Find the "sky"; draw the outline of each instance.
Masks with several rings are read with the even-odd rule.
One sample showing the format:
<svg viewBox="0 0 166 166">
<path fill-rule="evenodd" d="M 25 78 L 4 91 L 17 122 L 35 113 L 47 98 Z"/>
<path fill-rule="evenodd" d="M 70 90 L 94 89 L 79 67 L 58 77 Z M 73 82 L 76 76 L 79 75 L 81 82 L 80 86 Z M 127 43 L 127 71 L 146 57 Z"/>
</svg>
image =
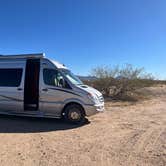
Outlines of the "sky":
<svg viewBox="0 0 166 166">
<path fill-rule="evenodd" d="M 115 66 L 116 65 L 131 64 L 137 67 L 144 67 L 146 71 L 152 73 L 159 79 L 166 79 L 166 1 L 164 0 L 13 0 L 0 0 L 0 54 L 12 54 L 33 53 L 44 52 L 47 57 L 51 58 L 63 63 L 71 69 L 75 73 L 81 75 L 89 75 L 92 68 L 105 65 Z"/>
</svg>

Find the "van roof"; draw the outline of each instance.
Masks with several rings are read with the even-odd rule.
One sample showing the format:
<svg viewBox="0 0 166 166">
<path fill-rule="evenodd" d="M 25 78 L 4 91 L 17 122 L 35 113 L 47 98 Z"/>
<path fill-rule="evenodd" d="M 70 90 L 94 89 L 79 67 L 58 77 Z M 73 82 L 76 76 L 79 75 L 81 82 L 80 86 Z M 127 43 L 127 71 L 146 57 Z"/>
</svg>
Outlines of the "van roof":
<svg viewBox="0 0 166 166">
<path fill-rule="evenodd" d="M 59 63 L 59 62 L 54 60 L 50 60 L 57 68 L 62 69 L 69 69 L 63 64 Z"/>
<path fill-rule="evenodd" d="M 45 56 L 45 54 L 43 53 L 35 53 L 33 54 L 24 54 L 10 55 L 0 55 L 0 61 L 2 59 L 6 59 L 4 60 L 9 59 L 23 59 L 26 58 L 24 59 L 28 58 L 26 59 L 31 58 L 44 58 Z M 49 59 L 57 68 L 68 69 L 65 65 L 58 62 L 54 60 Z"/>
<path fill-rule="evenodd" d="M 26 58 L 44 58 L 45 56 L 45 54 L 43 53 L 35 53 L 33 54 L 24 54 L 10 55 L 0 55 L 0 59 L 13 59 Z"/>
</svg>

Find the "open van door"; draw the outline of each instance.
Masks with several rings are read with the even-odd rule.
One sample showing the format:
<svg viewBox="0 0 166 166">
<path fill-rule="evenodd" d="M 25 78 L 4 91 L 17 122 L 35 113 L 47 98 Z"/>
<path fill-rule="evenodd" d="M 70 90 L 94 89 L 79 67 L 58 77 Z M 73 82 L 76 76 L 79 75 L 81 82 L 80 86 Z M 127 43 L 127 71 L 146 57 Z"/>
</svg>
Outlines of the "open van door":
<svg viewBox="0 0 166 166">
<path fill-rule="evenodd" d="M 25 78 L 24 91 L 24 110 L 27 111 L 37 111 L 39 107 L 39 80 L 40 64 L 40 59 L 27 59 L 26 66 Z"/>
</svg>

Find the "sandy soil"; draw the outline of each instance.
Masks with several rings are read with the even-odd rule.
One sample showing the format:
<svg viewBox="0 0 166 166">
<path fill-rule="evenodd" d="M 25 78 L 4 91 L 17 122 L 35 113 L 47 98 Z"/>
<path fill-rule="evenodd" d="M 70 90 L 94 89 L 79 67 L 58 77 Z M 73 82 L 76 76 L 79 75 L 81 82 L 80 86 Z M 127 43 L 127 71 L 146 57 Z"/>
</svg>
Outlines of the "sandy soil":
<svg viewBox="0 0 166 166">
<path fill-rule="evenodd" d="M 89 118 L 90 122 L 85 125 L 80 127 L 66 124 L 58 120 L 27 118 L 0 116 L 0 166 L 6 165 L 13 166 L 11 165 L 28 166 L 39 165 L 43 166 L 50 165 L 57 166 L 61 165 L 68 166 L 109 166 L 113 165 L 136 166 L 148 166 L 152 165 L 157 166 L 162 166 L 166 165 L 166 88 L 151 88 L 150 90 L 153 95 L 153 99 L 135 104 L 127 103 L 111 103 L 113 102 L 106 103 L 106 111 Z"/>
</svg>

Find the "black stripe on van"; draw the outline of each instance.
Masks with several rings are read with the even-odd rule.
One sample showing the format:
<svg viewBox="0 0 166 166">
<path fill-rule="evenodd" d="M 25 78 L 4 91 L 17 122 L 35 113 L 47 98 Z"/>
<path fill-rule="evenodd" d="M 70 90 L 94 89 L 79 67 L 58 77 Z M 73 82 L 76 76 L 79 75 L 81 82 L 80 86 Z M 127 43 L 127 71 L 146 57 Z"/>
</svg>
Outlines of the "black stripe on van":
<svg viewBox="0 0 166 166">
<path fill-rule="evenodd" d="M 75 93 L 64 89 L 52 88 L 48 88 L 48 89 L 61 91 L 68 93 L 70 93 L 74 95 L 82 97 L 81 96 L 81 95 Z"/>
<path fill-rule="evenodd" d="M 22 102 L 23 100 L 15 98 L 2 95 L 0 95 L 0 97 L 3 97 L 7 99 L 15 101 Z"/>
</svg>

